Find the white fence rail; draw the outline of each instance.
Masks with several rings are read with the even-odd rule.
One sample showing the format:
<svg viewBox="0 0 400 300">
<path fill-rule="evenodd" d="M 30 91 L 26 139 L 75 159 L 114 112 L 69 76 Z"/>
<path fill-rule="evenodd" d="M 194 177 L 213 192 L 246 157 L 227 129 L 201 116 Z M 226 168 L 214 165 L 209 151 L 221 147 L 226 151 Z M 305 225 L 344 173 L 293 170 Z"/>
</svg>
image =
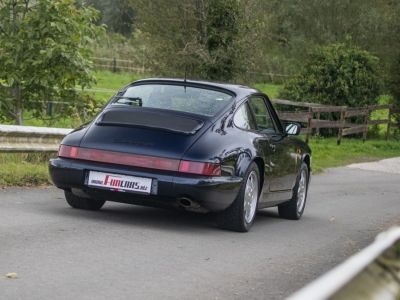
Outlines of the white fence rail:
<svg viewBox="0 0 400 300">
<path fill-rule="evenodd" d="M 72 129 L 52 128 L 26 126 L 6 125 L 0 125 L 0 152 L 53 152 L 58 150 L 59 144 L 63 137 L 67 134 L 72 131 Z"/>
<path fill-rule="evenodd" d="M 290 297 L 289 300 L 296 300 L 347 299 L 355 300 L 362 299 L 379 299 L 396 300 L 400 299 L 400 227 L 396 227 L 380 234 L 372 244 L 347 260 L 343 263 L 316 280 Z"/>
</svg>

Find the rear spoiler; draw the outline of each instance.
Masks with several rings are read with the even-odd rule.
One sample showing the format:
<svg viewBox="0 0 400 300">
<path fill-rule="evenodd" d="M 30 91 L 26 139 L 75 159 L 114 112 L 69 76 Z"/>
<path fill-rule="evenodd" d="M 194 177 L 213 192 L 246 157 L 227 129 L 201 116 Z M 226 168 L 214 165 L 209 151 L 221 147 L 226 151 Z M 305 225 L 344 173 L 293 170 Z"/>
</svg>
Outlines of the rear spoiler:
<svg viewBox="0 0 400 300">
<path fill-rule="evenodd" d="M 199 130 L 201 129 L 204 124 L 202 120 L 165 112 L 157 111 L 150 111 L 141 109 L 129 108 L 116 108 L 114 109 L 104 111 L 96 123 L 96 125 L 103 126 L 111 126 L 134 127 L 150 128 L 155 129 L 184 134 L 191 135 L 195 134 Z"/>
</svg>

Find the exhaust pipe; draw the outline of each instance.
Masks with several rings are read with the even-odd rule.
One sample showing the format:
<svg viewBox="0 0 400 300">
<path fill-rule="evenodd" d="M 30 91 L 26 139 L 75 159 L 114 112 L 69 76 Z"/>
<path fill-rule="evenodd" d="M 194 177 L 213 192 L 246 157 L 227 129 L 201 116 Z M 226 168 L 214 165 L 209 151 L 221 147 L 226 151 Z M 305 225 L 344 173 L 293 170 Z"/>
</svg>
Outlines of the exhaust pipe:
<svg viewBox="0 0 400 300">
<path fill-rule="evenodd" d="M 188 199 L 190 198 L 183 197 L 179 199 L 179 203 L 182 207 L 187 208 L 189 208 L 193 206 L 193 204 L 192 200 Z"/>
<path fill-rule="evenodd" d="M 178 202 L 181 207 L 188 211 L 204 213 L 208 212 L 208 210 L 202 207 L 201 206 L 201 205 L 194 201 L 189 198 L 185 197 L 180 197 L 182 198 L 178 198 Z"/>
</svg>

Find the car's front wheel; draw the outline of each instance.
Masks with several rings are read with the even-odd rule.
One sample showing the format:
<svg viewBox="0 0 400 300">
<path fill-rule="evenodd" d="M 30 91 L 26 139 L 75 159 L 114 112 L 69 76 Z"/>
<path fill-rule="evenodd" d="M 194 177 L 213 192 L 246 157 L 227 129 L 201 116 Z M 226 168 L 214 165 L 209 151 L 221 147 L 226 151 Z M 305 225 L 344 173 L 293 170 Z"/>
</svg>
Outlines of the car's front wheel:
<svg viewBox="0 0 400 300">
<path fill-rule="evenodd" d="M 293 189 L 292 199 L 289 201 L 279 205 L 278 207 L 279 217 L 287 219 L 296 220 L 300 219 L 303 214 L 305 207 L 307 197 L 309 177 L 309 170 L 307 165 L 303 162 L 300 168 L 300 171 L 297 177 L 296 183 Z"/>
<path fill-rule="evenodd" d="M 68 191 L 64 191 L 66 201 L 71 207 L 79 209 L 92 210 L 97 210 L 101 209 L 105 202 L 106 201 L 100 200 L 95 200 L 93 199 L 80 197 L 73 194 L 72 192 Z"/>
<path fill-rule="evenodd" d="M 231 206 L 217 215 L 217 222 L 219 227 L 225 229 L 241 232 L 247 232 L 253 224 L 256 214 L 259 196 L 260 180 L 259 170 L 256 164 L 252 163 L 245 174 L 243 183 L 242 184 L 237 197 Z"/>
</svg>

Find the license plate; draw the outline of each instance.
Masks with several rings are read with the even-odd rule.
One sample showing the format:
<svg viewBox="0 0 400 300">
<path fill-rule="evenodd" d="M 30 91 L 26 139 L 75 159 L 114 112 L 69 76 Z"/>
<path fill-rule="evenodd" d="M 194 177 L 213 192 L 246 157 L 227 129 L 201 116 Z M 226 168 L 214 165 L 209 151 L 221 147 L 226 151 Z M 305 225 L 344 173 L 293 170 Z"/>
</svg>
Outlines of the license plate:
<svg viewBox="0 0 400 300">
<path fill-rule="evenodd" d="M 99 172 L 94 171 L 90 171 L 88 179 L 88 186 L 93 187 L 97 187 L 109 189 L 114 191 L 125 192 L 137 192 L 146 194 L 150 194 L 151 190 L 152 183 L 152 179 L 132 176 Z"/>
</svg>

